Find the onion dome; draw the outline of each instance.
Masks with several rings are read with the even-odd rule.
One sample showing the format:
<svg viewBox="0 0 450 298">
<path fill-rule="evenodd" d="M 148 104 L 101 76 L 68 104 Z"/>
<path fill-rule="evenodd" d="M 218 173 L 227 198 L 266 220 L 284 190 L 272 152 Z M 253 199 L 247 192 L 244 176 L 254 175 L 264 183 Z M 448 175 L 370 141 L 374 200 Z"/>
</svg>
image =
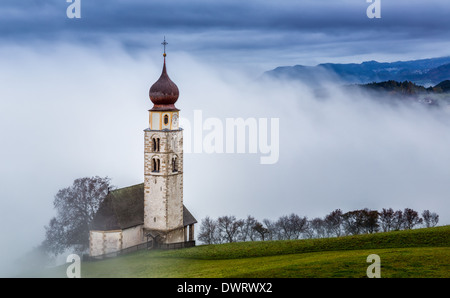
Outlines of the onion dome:
<svg viewBox="0 0 450 298">
<path fill-rule="evenodd" d="M 169 77 L 167 73 L 165 59 L 166 55 L 164 52 L 164 61 L 162 73 L 160 77 L 151 87 L 149 91 L 149 96 L 154 105 L 151 110 L 156 111 L 174 110 L 178 110 L 174 104 L 178 99 L 179 95 L 179 91 L 177 86 Z"/>
</svg>

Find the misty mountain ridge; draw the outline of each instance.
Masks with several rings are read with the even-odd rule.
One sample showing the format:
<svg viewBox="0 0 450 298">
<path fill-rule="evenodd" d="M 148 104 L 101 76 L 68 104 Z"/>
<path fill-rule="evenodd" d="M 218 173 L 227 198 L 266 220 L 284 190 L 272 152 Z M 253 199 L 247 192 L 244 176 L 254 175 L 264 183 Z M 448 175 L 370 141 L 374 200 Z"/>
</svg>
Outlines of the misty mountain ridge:
<svg viewBox="0 0 450 298">
<path fill-rule="evenodd" d="M 347 84 L 364 84 L 376 82 L 393 81 L 403 82 L 410 81 L 416 84 L 424 86 L 434 86 L 443 81 L 450 79 L 450 56 L 446 57 L 407 61 L 389 62 L 368 61 L 359 64 L 355 63 L 344 64 L 326 63 L 320 64 L 316 66 L 305 66 L 301 65 L 289 66 L 281 66 L 264 73 L 264 77 L 296 80 L 302 81 L 305 83 L 316 86 L 324 81 L 332 81 Z"/>
<path fill-rule="evenodd" d="M 368 98 L 381 102 L 395 104 L 401 102 L 417 104 L 436 107 L 445 107 L 450 109 L 450 80 L 444 81 L 434 86 L 426 87 L 418 85 L 410 81 L 399 82 L 391 80 L 377 83 L 376 82 L 365 84 L 351 84 L 341 85 L 339 88 L 343 91 L 352 93 L 357 91 L 359 95 L 366 94 Z M 318 87 L 314 89 L 315 98 L 322 99 L 332 98 L 335 92 L 331 89 L 326 87 Z"/>
<path fill-rule="evenodd" d="M 358 86 L 369 90 L 382 91 L 397 95 L 413 95 L 426 93 L 427 94 L 441 94 L 450 92 L 450 80 L 443 81 L 433 87 L 426 87 L 418 85 L 410 81 L 399 82 L 393 80 L 382 82 L 376 83 L 376 82 L 365 84 L 353 85 Z"/>
<path fill-rule="evenodd" d="M 418 85 L 410 81 L 399 82 L 391 80 L 377 83 L 376 82 L 365 84 L 357 84 L 342 86 L 348 90 L 353 90 L 357 89 L 365 91 L 371 94 L 373 99 L 374 98 L 380 101 L 388 101 L 393 102 L 396 100 L 400 100 L 432 106 L 450 106 L 450 80 L 444 81 L 434 86 L 426 87 Z"/>
</svg>

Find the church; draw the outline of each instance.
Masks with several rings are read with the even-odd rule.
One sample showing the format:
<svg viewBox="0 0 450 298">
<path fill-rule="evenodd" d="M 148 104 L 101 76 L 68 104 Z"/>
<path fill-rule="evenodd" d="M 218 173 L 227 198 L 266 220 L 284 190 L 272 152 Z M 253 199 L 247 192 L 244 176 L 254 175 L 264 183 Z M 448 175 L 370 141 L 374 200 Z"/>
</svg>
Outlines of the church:
<svg viewBox="0 0 450 298">
<path fill-rule="evenodd" d="M 150 87 L 149 96 L 154 106 L 149 111 L 149 127 L 144 130 L 144 183 L 110 191 L 101 204 L 91 224 L 90 237 L 90 256 L 94 257 L 116 252 L 144 244 L 146 248 L 171 247 L 183 247 L 195 245 L 194 236 L 194 224 L 198 223 L 183 203 L 183 129 L 179 127 L 179 110 L 175 106 L 179 96 L 178 86 L 169 78 L 166 68 L 166 55 L 165 50 L 166 42 L 164 39 L 164 59 L 162 72 L 160 78 Z"/>
</svg>

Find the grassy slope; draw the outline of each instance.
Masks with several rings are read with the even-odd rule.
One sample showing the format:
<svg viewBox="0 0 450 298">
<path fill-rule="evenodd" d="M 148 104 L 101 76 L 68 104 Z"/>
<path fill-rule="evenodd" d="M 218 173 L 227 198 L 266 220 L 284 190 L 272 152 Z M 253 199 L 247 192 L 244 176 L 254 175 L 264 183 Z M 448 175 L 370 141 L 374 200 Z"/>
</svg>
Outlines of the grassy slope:
<svg viewBox="0 0 450 298">
<path fill-rule="evenodd" d="M 365 277 L 368 264 L 365 260 L 369 254 L 378 254 L 381 259 L 381 277 L 450 277 L 450 226 L 434 228 L 334 238 L 302 240 L 254 242 L 247 242 L 216 245 L 207 245 L 173 251 L 143 251 L 113 259 L 82 264 L 82 277 Z M 64 276 L 65 267 L 48 273 L 53 276 L 57 275 Z"/>
</svg>

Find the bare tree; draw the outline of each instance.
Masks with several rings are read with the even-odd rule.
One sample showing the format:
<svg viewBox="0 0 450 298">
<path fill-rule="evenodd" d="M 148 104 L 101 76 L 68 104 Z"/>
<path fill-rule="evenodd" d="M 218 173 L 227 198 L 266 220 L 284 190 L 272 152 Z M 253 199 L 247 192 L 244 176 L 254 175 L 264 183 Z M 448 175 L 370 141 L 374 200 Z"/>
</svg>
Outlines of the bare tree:
<svg viewBox="0 0 450 298">
<path fill-rule="evenodd" d="M 292 235 L 292 233 L 291 228 L 289 224 L 289 220 L 288 216 L 283 216 L 279 217 L 275 224 L 277 227 L 278 235 L 277 239 L 282 240 L 291 239 Z"/>
<path fill-rule="evenodd" d="M 307 222 L 307 217 L 301 217 L 293 213 L 288 216 L 282 216 L 277 220 L 276 225 L 278 228 L 279 235 L 278 238 L 281 239 L 291 240 L 292 239 L 299 239 L 301 235 L 305 231 Z"/>
<path fill-rule="evenodd" d="M 306 223 L 303 233 L 304 237 L 308 239 L 314 238 L 315 234 L 315 230 L 312 225 L 310 220 L 307 220 Z"/>
<path fill-rule="evenodd" d="M 207 215 L 207 217 L 203 219 L 200 227 L 200 231 L 198 237 L 198 239 L 202 242 L 206 244 L 213 244 L 221 242 L 218 236 L 217 222 L 209 217 Z"/>
<path fill-rule="evenodd" d="M 330 214 L 326 215 L 324 220 L 326 229 L 328 236 L 334 236 L 338 237 L 340 236 L 342 232 L 343 214 L 341 210 L 337 209 L 333 211 Z"/>
<path fill-rule="evenodd" d="M 418 212 L 413 210 L 414 209 L 406 208 L 403 210 L 404 223 L 406 229 L 411 229 L 415 226 L 422 223 L 423 221 L 423 219 L 419 217 Z"/>
<path fill-rule="evenodd" d="M 392 208 L 387 209 L 383 208 L 381 212 L 379 214 L 379 218 L 382 230 L 384 231 L 382 232 L 388 232 L 392 230 L 394 225 L 394 212 Z"/>
<path fill-rule="evenodd" d="M 379 229 L 379 212 L 375 210 L 370 210 L 366 208 L 362 210 L 365 218 L 364 223 L 364 231 L 367 233 L 374 233 L 378 231 Z"/>
<path fill-rule="evenodd" d="M 439 215 L 433 212 L 432 214 L 431 212 L 431 226 L 434 227 L 439 223 Z"/>
<path fill-rule="evenodd" d="M 439 215 L 433 212 L 431 215 L 431 227 L 435 227 L 438 224 L 439 220 Z"/>
<path fill-rule="evenodd" d="M 423 222 L 427 228 L 436 226 L 439 220 L 439 215 L 433 212 L 432 214 L 429 210 L 424 210 L 422 213 Z"/>
<path fill-rule="evenodd" d="M 346 235 L 356 235 L 360 234 L 362 229 L 363 229 L 363 222 L 364 220 L 362 212 L 359 210 L 353 210 L 355 211 L 350 211 L 343 214 L 343 228 L 345 232 Z"/>
<path fill-rule="evenodd" d="M 411 209 L 407 208 L 395 211 L 391 208 L 387 209 L 383 208 L 381 212 L 364 208 L 366 209 L 355 210 L 344 213 L 339 209 L 334 210 L 322 219 L 318 217 L 310 220 L 305 217 L 301 217 L 293 213 L 280 217 L 275 221 L 264 219 L 261 223 L 249 214 L 245 220 L 237 220 L 235 216 L 222 216 L 216 221 L 206 217 L 202 222 L 199 235 L 199 240 L 207 244 L 228 242 L 266 240 L 275 240 L 298 239 L 302 237 L 312 238 L 339 237 L 344 233 L 348 235 L 356 235 L 364 233 L 377 233 L 381 227 L 381 231 L 388 232 L 393 230 L 410 229 L 423 222 L 428 227 L 436 226 L 440 218 L 436 213 L 432 213 L 428 210 L 424 210 L 422 214 L 423 218 L 420 218 L 417 212 Z M 53 235 L 56 238 L 64 237 L 60 230 L 56 229 Z M 54 225 L 58 226 L 58 220 L 54 219 L 50 222 L 50 226 Z"/>
<path fill-rule="evenodd" d="M 267 235 L 269 234 L 269 230 L 263 226 L 263 224 L 258 221 L 256 221 L 256 222 L 252 228 L 257 234 L 259 239 L 263 241 L 265 240 L 266 236 Z"/>
<path fill-rule="evenodd" d="M 249 215 L 248 215 L 246 219 L 245 218 L 244 223 L 241 228 L 241 241 L 245 241 L 249 240 L 251 241 L 255 241 L 258 236 L 257 232 L 253 229 L 253 228 L 257 222 L 257 220 L 253 217 Z"/>
<path fill-rule="evenodd" d="M 311 232 L 312 230 L 311 238 L 313 238 L 315 232 L 315 237 L 320 238 L 324 238 L 326 234 L 326 232 L 325 221 L 321 218 L 317 217 L 309 221 L 309 225 Z"/>
<path fill-rule="evenodd" d="M 356 210 L 348 212 L 343 215 L 343 224 L 344 230 L 347 235 L 356 235 L 364 233 L 373 233 L 379 230 L 378 217 L 378 211 L 365 208 L 365 209 Z"/>
<path fill-rule="evenodd" d="M 269 219 L 265 219 L 264 218 L 263 223 L 267 231 L 267 240 L 277 240 L 278 238 L 278 227 L 275 222 L 274 222 Z"/>
<path fill-rule="evenodd" d="M 306 231 L 307 225 L 307 218 L 305 217 L 301 217 L 293 213 L 289 216 L 289 223 L 293 232 L 293 239 L 299 239 L 304 232 Z"/>
<path fill-rule="evenodd" d="M 54 202 L 54 206 L 57 212 L 57 216 L 50 220 L 49 225 L 45 227 L 46 235 L 43 245 L 46 251 L 55 255 L 59 254 L 70 248 L 79 253 L 85 252 L 89 246 L 89 227 L 92 220 L 99 207 L 100 204 L 108 193 L 110 188 L 110 178 L 107 177 L 103 178 L 96 176 L 76 179 L 72 186 L 59 190 L 55 196 Z"/>
<path fill-rule="evenodd" d="M 244 220 L 237 220 L 235 216 L 223 216 L 218 218 L 217 223 L 219 234 L 224 241 L 229 243 L 233 242 L 237 242 L 240 238 L 240 233 L 239 233 L 241 229 L 244 224 Z"/>
<path fill-rule="evenodd" d="M 393 217 L 393 227 L 392 225 L 393 230 L 399 230 L 403 229 L 405 225 L 404 222 L 403 212 L 400 210 L 398 210 L 394 212 Z"/>
</svg>

